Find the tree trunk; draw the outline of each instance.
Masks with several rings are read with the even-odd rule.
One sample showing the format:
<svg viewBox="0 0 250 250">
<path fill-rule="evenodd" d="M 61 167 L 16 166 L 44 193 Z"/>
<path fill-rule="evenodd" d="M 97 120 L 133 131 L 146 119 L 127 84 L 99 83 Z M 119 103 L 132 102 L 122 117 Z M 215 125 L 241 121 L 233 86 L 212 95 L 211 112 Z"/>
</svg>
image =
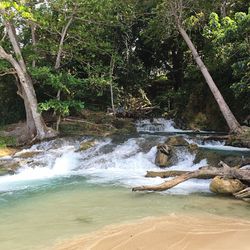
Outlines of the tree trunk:
<svg viewBox="0 0 250 250">
<path fill-rule="evenodd" d="M 222 113 L 229 127 L 231 133 L 241 133 L 242 129 L 240 125 L 231 111 L 213 80 L 211 76 L 198 53 L 191 40 L 185 30 L 179 25 L 178 24 L 178 29 L 183 38 L 191 51 L 194 58 L 206 81 L 211 91 L 215 98 L 216 102 L 217 102 Z"/>
<path fill-rule="evenodd" d="M 35 51 L 37 50 L 36 45 L 37 47 L 36 36 L 36 24 L 32 23 L 30 25 L 31 30 L 32 42 L 33 50 Z M 32 62 L 32 67 L 36 67 L 36 59 L 33 59 Z"/>
<path fill-rule="evenodd" d="M 248 182 L 250 182 L 250 170 L 246 169 L 240 169 L 227 167 L 223 162 L 223 168 L 209 167 L 204 167 L 195 171 L 182 174 L 182 175 L 176 177 L 171 180 L 162 183 L 162 184 L 154 186 L 141 186 L 133 188 L 132 191 L 164 191 L 169 189 L 187 180 L 194 178 L 198 178 L 202 176 L 209 176 L 207 175 L 216 176 L 222 176 L 228 178 L 234 178 Z"/>
<path fill-rule="evenodd" d="M 153 171 L 147 171 L 147 175 L 146 173 L 145 177 L 152 177 L 150 178 L 159 177 L 164 178 L 180 176 L 187 173 L 190 173 L 191 171 L 172 170 L 168 170 L 170 171 L 157 171 L 159 172 Z M 207 175 L 202 175 L 196 177 L 199 179 L 210 179 L 215 177 L 215 175 L 214 174 L 211 174 Z"/>
<path fill-rule="evenodd" d="M 6 53 L 4 49 L 0 46 L 0 57 L 8 61 L 15 69 L 19 78 L 22 89 L 23 97 L 25 105 L 25 108 L 27 108 L 26 113 L 28 115 L 27 125 L 28 129 L 33 128 L 33 125 L 36 129 L 36 139 L 40 140 L 53 137 L 56 135 L 53 131 L 47 128 L 44 122 L 40 113 L 38 112 L 37 107 L 38 107 L 35 93 L 31 79 L 27 73 L 23 71 L 21 67 L 18 62 L 14 59 L 12 55 Z M 28 131 L 32 134 L 34 132 L 32 131 Z"/>
<path fill-rule="evenodd" d="M 56 133 L 52 129 L 48 129 L 45 124 L 41 115 L 38 111 L 38 107 L 37 100 L 35 92 L 32 81 L 27 71 L 26 65 L 23 57 L 21 51 L 17 38 L 15 28 L 9 20 L 4 20 L 4 25 L 7 31 L 9 39 L 11 43 L 16 56 L 16 60 L 11 54 L 6 53 L 2 46 L 0 46 L 0 57 L 8 61 L 15 69 L 17 73 L 20 83 L 22 89 L 25 106 L 26 110 L 26 114 L 28 115 L 27 120 L 27 126 L 28 130 L 35 127 L 36 131 L 36 139 L 41 140 L 46 138 L 50 138 L 56 136 Z M 32 136 L 33 131 L 29 131 Z"/>
<path fill-rule="evenodd" d="M 110 79 L 110 89 L 111 105 L 114 116 L 116 113 L 116 112 L 114 104 L 113 86 L 113 75 L 115 62 L 114 61 L 113 55 L 111 56 L 110 67 L 110 71 L 109 75 Z"/>
<path fill-rule="evenodd" d="M 223 18 L 226 17 L 227 13 L 226 15 L 226 10 L 227 0 L 222 0 L 220 9 L 221 13 L 221 15 Z"/>
<path fill-rule="evenodd" d="M 62 30 L 59 46 L 56 59 L 55 66 L 56 67 L 54 67 L 56 71 L 60 68 L 61 64 L 61 58 L 63 50 L 63 46 L 65 38 L 67 34 L 68 29 L 73 20 L 73 17 L 74 13 L 73 13 L 66 25 Z M 56 127 L 56 132 L 57 130 L 58 132 L 61 121 L 61 114 L 59 114 L 57 118 Z M 60 88 L 57 92 L 57 96 L 56 97 L 59 102 L 61 98 L 61 92 Z M 57 112 L 54 112 L 54 116 L 56 113 Z"/>
</svg>

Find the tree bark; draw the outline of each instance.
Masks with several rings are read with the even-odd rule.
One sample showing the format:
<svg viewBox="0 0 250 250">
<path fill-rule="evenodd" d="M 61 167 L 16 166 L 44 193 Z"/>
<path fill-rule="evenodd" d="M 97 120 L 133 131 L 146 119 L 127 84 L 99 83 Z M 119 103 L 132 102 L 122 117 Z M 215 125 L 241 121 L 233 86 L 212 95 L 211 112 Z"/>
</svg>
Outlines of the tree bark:
<svg viewBox="0 0 250 250">
<path fill-rule="evenodd" d="M 248 182 L 250 182 L 250 170 L 246 169 L 241 169 L 231 168 L 227 166 L 223 165 L 225 167 L 221 168 L 209 167 L 204 167 L 195 171 L 182 174 L 182 175 L 176 177 L 171 180 L 162 183 L 162 184 L 154 186 L 141 186 L 133 188 L 132 191 L 164 191 L 169 189 L 187 180 L 194 178 L 198 178 L 201 176 L 206 176 L 210 175 L 217 176 L 222 176 L 228 178 L 234 178 Z"/>
<path fill-rule="evenodd" d="M 37 101 L 35 93 L 31 79 L 27 73 L 23 71 L 22 67 L 20 65 L 13 57 L 13 56 L 5 52 L 1 45 L 0 48 L 0 57 L 3 59 L 7 60 L 15 69 L 19 78 L 22 89 L 23 96 L 26 110 L 26 114 L 28 114 L 28 118 L 27 122 L 31 123 L 31 120 L 33 124 L 27 124 L 28 129 L 29 129 L 34 126 L 36 129 L 36 139 L 41 140 L 47 138 L 49 138 L 55 136 L 55 133 L 47 128 L 40 113 L 37 110 L 38 104 L 37 106 Z M 32 134 L 34 132 L 32 131 L 28 131 Z"/>
<path fill-rule="evenodd" d="M 205 65 L 202 60 L 197 51 L 191 40 L 186 32 L 181 26 L 179 23 L 178 28 L 178 29 L 181 35 L 185 41 L 187 45 L 191 51 L 194 58 L 206 81 L 211 91 L 215 98 L 216 102 L 217 102 L 222 113 L 229 127 L 231 133 L 241 133 L 242 129 L 240 125 L 231 111 L 220 92 L 213 80 Z"/>
<path fill-rule="evenodd" d="M 37 45 L 36 38 L 36 24 L 32 23 L 30 23 L 31 34 L 32 38 L 32 45 L 35 52 L 37 50 L 36 45 Z M 32 61 L 32 67 L 36 67 L 36 61 L 34 58 Z"/>
<path fill-rule="evenodd" d="M 67 34 L 68 29 L 73 20 L 73 18 L 74 12 L 65 26 L 62 30 L 59 46 L 56 59 L 55 66 L 56 67 L 54 67 L 56 71 L 60 68 L 61 64 L 61 59 L 63 50 L 63 46 L 65 38 Z M 60 130 L 59 129 L 60 124 L 61 120 L 61 114 L 59 114 L 57 118 L 56 127 L 56 131 Z M 61 98 L 61 92 L 60 88 L 57 92 L 57 96 L 56 97 L 59 102 Z M 54 113 L 55 115 L 55 112 Z"/>
<path fill-rule="evenodd" d="M 173 170 L 168 170 L 170 171 L 157 171 L 159 172 L 153 171 L 147 171 L 147 175 L 146 173 L 145 177 L 152 177 L 150 178 L 159 177 L 164 178 L 180 176 L 187 173 L 190 173 L 190 171 Z M 196 178 L 201 179 L 210 179 L 216 176 L 213 174 L 209 174 L 207 175 L 201 175 Z"/>
<path fill-rule="evenodd" d="M 226 10 L 227 0 L 222 0 L 220 9 L 221 13 L 221 15 L 223 18 L 226 17 L 227 13 L 226 15 Z"/>
<path fill-rule="evenodd" d="M 111 105 L 114 116 L 116 113 L 116 112 L 114 104 L 113 86 L 113 75 L 115 62 L 114 61 L 113 55 L 111 56 L 110 67 L 110 71 L 109 75 L 110 79 L 110 91 Z"/>
</svg>

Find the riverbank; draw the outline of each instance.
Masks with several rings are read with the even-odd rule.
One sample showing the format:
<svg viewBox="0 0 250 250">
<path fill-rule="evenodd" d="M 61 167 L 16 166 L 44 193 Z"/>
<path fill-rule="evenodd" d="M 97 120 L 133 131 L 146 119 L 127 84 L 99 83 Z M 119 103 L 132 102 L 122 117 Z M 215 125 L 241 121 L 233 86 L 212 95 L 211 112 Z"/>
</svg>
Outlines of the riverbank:
<svg viewBox="0 0 250 250">
<path fill-rule="evenodd" d="M 129 224 L 108 226 L 102 229 L 58 244 L 51 249 L 56 250 L 109 250 L 114 249 L 118 250 L 131 249 L 155 250 L 168 249 L 179 250 L 177 249 L 193 250 L 197 249 L 210 250 L 220 249 L 221 250 L 235 250 L 233 249 L 245 250 L 249 249 L 250 220 L 242 220 L 210 215 L 204 216 L 200 216 L 179 215 L 173 214 L 165 217 L 154 217 L 142 219 Z"/>
</svg>

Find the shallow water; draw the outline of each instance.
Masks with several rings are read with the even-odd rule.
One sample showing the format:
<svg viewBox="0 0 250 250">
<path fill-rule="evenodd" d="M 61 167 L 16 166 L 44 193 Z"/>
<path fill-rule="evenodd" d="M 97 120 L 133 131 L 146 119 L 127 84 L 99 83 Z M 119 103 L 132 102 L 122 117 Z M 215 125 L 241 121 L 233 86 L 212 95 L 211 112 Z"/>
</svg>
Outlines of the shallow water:
<svg viewBox="0 0 250 250">
<path fill-rule="evenodd" d="M 115 186 L 88 184 L 84 178 L 80 177 L 75 177 L 65 180 L 59 180 L 49 187 L 41 188 L 30 192 L 24 191 L 20 191 L 13 195 L 1 196 L 0 219 L 0 243 L 1 249 L 42 249 L 47 246 L 51 246 L 57 241 L 94 230 L 111 223 L 118 223 L 153 215 L 164 215 L 174 213 L 187 214 L 205 214 L 207 213 L 225 216 L 245 218 L 250 220 L 250 208 L 248 204 L 228 198 L 220 198 L 210 195 L 202 195 L 198 194 L 186 195 L 163 195 L 155 193 L 133 193 L 128 189 Z"/>
<path fill-rule="evenodd" d="M 97 229 L 108 224 L 122 222 L 153 215 L 164 215 L 173 213 L 182 214 L 214 214 L 250 220 L 250 205 L 246 203 L 229 198 L 215 196 L 208 191 L 209 180 L 190 180 L 168 191 L 160 193 L 134 193 L 130 191 L 133 186 L 148 184 L 157 184 L 163 181 L 159 178 L 145 178 L 144 176 L 147 170 L 158 170 L 154 163 L 156 149 L 155 145 L 159 142 L 164 141 L 165 137 L 153 134 L 149 135 L 141 135 L 131 138 L 119 139 L 97 139 L 94 147 L 83 152 L 75 152 L 81 142 L 90 138 L 76 138 L 60 139 L 35 145 L 23 151 L 36 151 L 37 155 L 30 159 L 22 160 L 22 167 L 16 175 L 0 177 L 0 249 L 6 250 L 13 249 L 43 249 L 47 246 L 51 246 L 57 241 Z M 183 149 L 178 152 L 178 162 L 171 169 L 186 170 L 193 170 L 206 164 L 206 158 L 197 164 L 193 163 L 195 156 Z M 242 151 L 212 142 L 202 146 L 220 146 L 219 150 L 231 155 L 249 155 L 248 150 Z M 200 145 L 196 138 L 188 138 L 196 141 Z M 19 158 L 20 153 L 15 156 Z M 164 125 L 165 130 L 168 125 Z"/>
</svg>

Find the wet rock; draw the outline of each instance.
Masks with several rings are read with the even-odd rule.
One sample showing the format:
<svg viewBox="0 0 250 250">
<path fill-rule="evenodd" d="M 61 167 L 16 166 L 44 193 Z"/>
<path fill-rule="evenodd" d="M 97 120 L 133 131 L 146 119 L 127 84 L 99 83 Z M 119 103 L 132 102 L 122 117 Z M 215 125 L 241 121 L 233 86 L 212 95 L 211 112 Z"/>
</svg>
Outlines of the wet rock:
<svg viewBox="0 0 250 250">
<path fill-rule="evenodd" d="M 14 157 L 23 158 L 27 159 L 25 158 L 31 158 L 39 154 L 41 152 L 39 151 L 28 151 L 24 152 L 20 152 L 14 155 Z"/>
<path fill-rule="evenodd" d="M 165 141 L 165 145 L 166 144 L 171 147 L 186 146 L 190 145 L 189 144 L 182 136 L 173 136 L 175 137 L 170 137 Z"/>
<path fill-rule="evenodd" d="M 198 145 L 194 143 L 192 143 L 188 145 L 188 149 L 190 153 L 197 153 L 199 149 Z"/>
<path fill-rule="evenodd" d="M 86 150 L 96 145 L 96 140 L 88 140 L 90 141 L 85 141 L 80 144 L 79 149 L 78 148 L 75 152 L 85 151 Z"/>
<path fill-rule="evenodd" d="M 242 182 L 236 179 L 227 179 L 223 177 L 217 176 L 211 181 L 210 186 L 211 187 L 209 187 L 212 192 L 220 194 L 232 194 L 238 192 L 242 190 L 247 186 L 242 183 Z"/>
<path fill-rule="evenodd" d="M 216 166 L 217 166 L 220 161 L 223 160 L 221 154 L 212 150 L 210 150 L 199 148 L 197 151 L 194 162 L 196 164 L 200 162 L 201 160 L 206 159 L 209 165 Z"/>
<path fill-rule="evenodd" d="M 171 163 L 172 150 L 169 146 L 163 143 L 164 144 L 158 144 L 157 147 L 157 151 L 155 160 L 155 164 L 160 167 L 165 167 L 170 166 L 172 162 Z"/>
<path fill-rule="evenodd" d="M 244 126 L 242 126 L 243 132 L 237 135 L 231 135 L 229 139 L 226 144 L 232 146 L 243 147 L 250 148 L 250 127 Z"/>
<path fill-rule="evenodd" d="M 20 166 L 18 162 L 14 161 L 0 161 L 0 176 L 8 174 L 14 174 L 16 171 Z"/>
</svg>

